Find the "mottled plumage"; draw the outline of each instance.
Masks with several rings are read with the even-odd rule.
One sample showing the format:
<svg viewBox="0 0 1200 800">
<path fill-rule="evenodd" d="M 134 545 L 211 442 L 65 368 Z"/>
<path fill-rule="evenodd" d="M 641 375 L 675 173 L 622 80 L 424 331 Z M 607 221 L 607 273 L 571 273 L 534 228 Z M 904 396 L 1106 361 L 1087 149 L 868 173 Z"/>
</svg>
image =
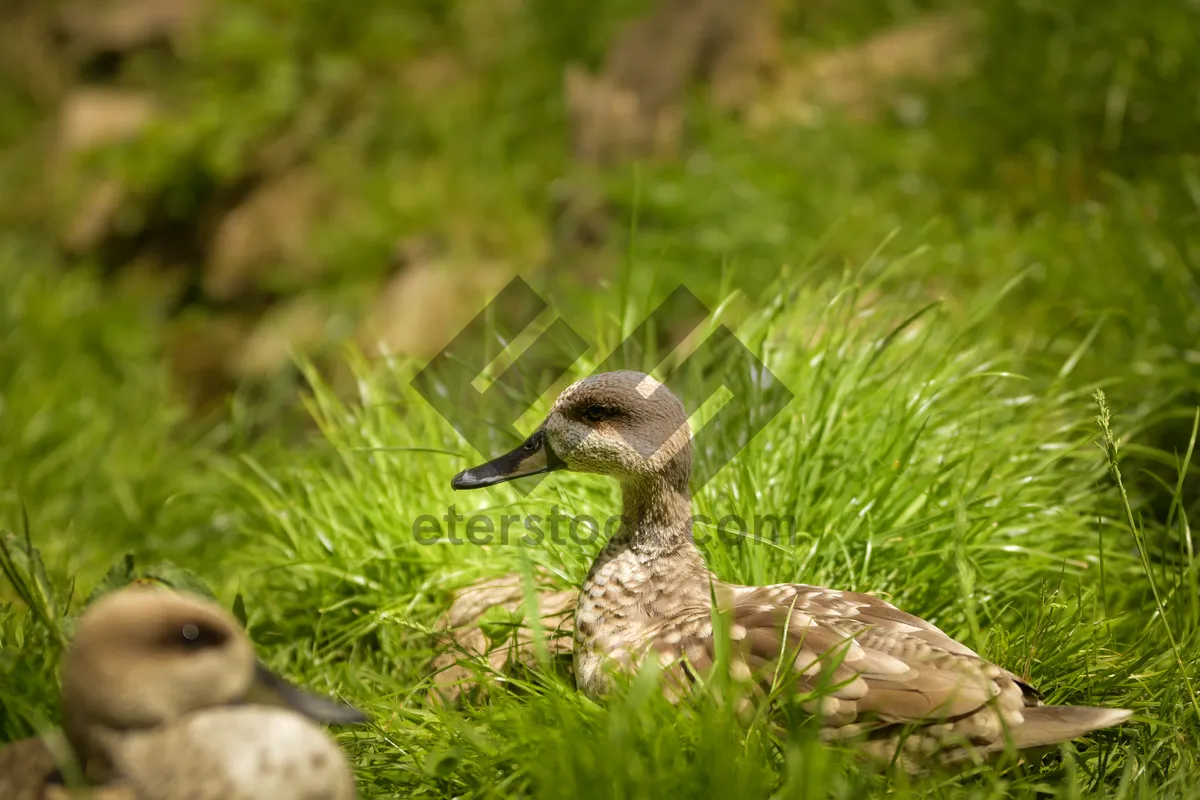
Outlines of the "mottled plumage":
<svg viewBox="0 0 1200 800">
<path fill-rule="evenodd" d="M 363 721 L 360 714 L 348 706 L 308 694 L 274 676 L 258 663 L 248 637 L 232 617 L 212 602 L 158 588 L 130 587 L 100 598 L 83 613 L 62 664 L 65 746 L 92 788 L 87 796 L 109 800 L 255 800 L 268 797 L 283 800 L 351 800 L 356 796 L 353 776 L 343 752 L 312 720 L 346 723 Z M 39 739 L 14 743 L 0 751 L 0 797 L 33 800 L 67 797 L 52 748 Z"/>
<path fill-rule="evenodd" d="M 781 689 L 809 696 L 804 707 L 820 718 L 827 739 L 858 739 L 867 751 L 914 766 L 931 757 L 947 762 L 1012 746 L 1018 749 L 1053 744 L 1126 720 L 1130 712 L 1118 709 L 1043 706 L 1039 693 L 1012 673 L 984 659 L 931 624 L 873 596 L 804 585 L 740 586 L 721 582 L 707 568 L 694 542 L 688 482 L 691 468 L 690 432 L 684 407 L 666 387 L 642 373 L 623 371 L 591 376 L 568 387 L 555 402 L 545 422 L 520 449 L 454 477 L 454 488 L 475 488 L 534 473 L 560 469 L 606 474 L 620 481 L 623 492 L 622 526 L 597 556 L 578 596 L 575 625 L 575 670 L 578 687 L 590 696 L 604 694 L 611 668 L 631 672 L 652 656 L 667 668 L 665 687 L 673 695 L 706 678 L 716 659 L 713 598 L 730 639 L 732 674 L 760 695 Z"/>
</svg>

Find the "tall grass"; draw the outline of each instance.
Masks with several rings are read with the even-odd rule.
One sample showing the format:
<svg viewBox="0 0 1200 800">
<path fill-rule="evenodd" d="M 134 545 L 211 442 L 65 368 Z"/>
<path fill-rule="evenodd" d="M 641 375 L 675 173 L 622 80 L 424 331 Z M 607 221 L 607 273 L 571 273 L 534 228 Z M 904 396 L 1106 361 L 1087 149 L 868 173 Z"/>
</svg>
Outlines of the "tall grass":
<svg viewBox="0 0 1200 800">
<path fill-rule="evenodd" d="M 1133 707 L 1140 722 L 1096 734 L 1010 772 L 927 779 L 908 788 L 814 744 L 810 732 L 741 727 L 722 707 L 704 703 L 670 708 L 640 683 L 603 707 L 582 698 L 552 674 L 536 674 L 482 704 L 450 711 L 425 704 L 422 693 L 430 677 L 428 627 L 445 605 L 448 590 L 484 575 L 540 564 L 564 586 L 578 585 L 600 541 L 480 546 L 414 541 L 413 522 L 422 514 L 484 514 L 500 529 L 500 514 L 546 514 L 550 506 L 602 519 L 620 506 L 615 487 L 598 477 L 556 473 L 527 496 L 509 486 L 457 497 L 447 488 L 450 475 L 481 457 L 465 449 L 446 421 L 407 385 L 418 364 L 358 365 L 358 396 L 339 399 L 313 374 L 310 409 L 323 435 L 311 454 L 272 465 L 251 460 L 243 477 L 248 545 L 236 555 L 252 633 L 274 658 L 318 686 L 345 691 L 379 722 L 370 734 L 345 734 L 368 795 L 489 796 L 509 794 L 650 797 L 673 788 L 680 793 L 850 797 L 883 792 L 989 797 L 1105 792 L 1120 796 L 1188 796 L 1197 768 L 1191 741 L 1198 727 L 1191 684 L 1200 628 L 1191 556 L 1166 563 L 1143 557 L 1146 536 L 1109 480 L 1110 461 L 1099 448 L 1142 422 L 1119 413 L 1098 430 L 1090 388 L 1028 369 L 1046 357 L 1040 352 L 1013 353 L 991 334 L 997 312 L 904 314 L 881 302 L 869 283 L 853 279 L 785 293 L 776 307 L 747 315 L 737 326 L 744 341 L 755 343 L 772 372 L 797 393 L 791 405 L 695 498 L 695 509 L 713 519 L 771 513 L 796 517 L 796 538 L 781 543 L 745 535 L 707 538 L 703 550 L 721 578 L 749 583 L 800 581 L 875 592 L 932 621 L 1045 690 L 1049 701 Z M 596 301 L 597 329 L 613 329 L 648 309 L 621 309 Z M 1179 521 L 1157 533 L 1189 548 Z M 528 429 L 545 410 L 551 391 L 527 417 Z M 599 358 L 588 356 L 575 367 L 583 375 Z"/>
<path fill-rule="evenodd" d="M 317 690 L 341 693 L 373 715 L 369 731 L 338 734 L 355 758 L 364 796 L 607 796 L 640 797 L 664 793 L 845 797 L 922 794 L 950 797 L 1064 796 L 1185 797 L 1197 776 L 1194 664 L 1200 645 L 1195 563 L 1183 488 L 1195 435 L 1177 455 L 1153 453 L 1155 460 L 1178 465 L 1169 522 L 1139 517 L 1127 492 L 1115 491 L 1111 475 L 1159 412 L 1151 403 L 1116 408 L 1097 429 L 1091 384 L 1073 378 L 1087 340 L 1063 358 L 1054 346 L 1015 348 L 999 319 L 1015 281 L 965 310 L 896 301 L 880 289 L 926 267 L 920 254 L 840 279 L 782 277 L 771 303 L 715 302 L 704 335 L 727 323 L 796 398 L 697 495 L 694 508 L 712 520 L 770 514 L 795 517 L 795 536 L 756 538 L 752 529 L 702 537 L 709 562 L 722 578 L 749 583 L 801 581 L 878 593 L 933 622 L 1044 689 L 1050 701 L 1132 707 L 1139 721 L 1086 738 L 1006 772 L 983 767 L 967 775 L 909 779 L 865 770 L 851 755 L 819 746 L 810 730 L 741 722 L 708 698 L 673 708 L 641 681 L 602 706 L 585 699 L 552 670 L 504 680 L 487 700 L 449 709 L 426 702 L 434 643 L 429 631 L 453 589 L 486 575 L 543 566 L 562 587 L 578 585 L 601 541 L 563 539 L 532 546 L 416 542 L 412 524 L 422 514 L 500 515 L 562 513 L 603 519 L 618 508 L 617 488 L 599 477 L 555 473 L 526 496 L 509 485 L 458 497 L 448 489 L 450 475 L 481 457 L 464 445 L 445 418 L 408 385 L 420 365 L 402 360 L 368 363 L 351 355 L 355 391 L 340 395 L 308 369 L 311 438 L 284 449 L 251 448 L 233 469 L 224 461 L 192 460 L 183 477 L 150 462 L 142 479 L 151 503 L 164 503 L 185 485 L 207 487 L 194 499 L 200 509 L 217 507 L 232 538 L 199 544 L 173 541 L 194 516 L 164 518 L 145 530 L 138 555 L 181 557 L 246 618 L 251 635 L 273 665 Z M 0 618 L 3 652 L 12 677 L 0 692 L 7 737 L 53 723 L 55 636 L 17 600 L 7 600 Z M 56 520 L 88 519 L 88 533 L 118 561 L 125 534 L 101 527 L 106 519 L 133 525 L 103 494 L 71 514 L 54 511 L 55 491 L 96 491 L 104 482 L 69 458 L 50 484 L 30 492 L 32 543 L 56 553 Z M 593 346 L 565 380 L 587 373 L 656 303 L 659 295 L 630 292 L 619 303 L 596 294 L 578 330 Z M 70 617 L 97 579 L 85 573 L 72 597 L 62 555 L 50 557 L 55 614 Z M 83 385 L 101 420 L 121 420 L 130 388 L 105 390 L 113 376 L 103 373 Z M 551 390 L 518 423 L 527 432 L 546 410 Z M 701 428 L 698 441 L 718 443 L 736 428 Z M 185 441 L 158 458 L 195 458 Z M 732 394 L 753 390 L 735 371 L 727 383 Z M 144 430 L 116 440 L 136 454 Z M 58 447 L 88 445 L 63 430 Z M 53 414 L 58 424 L 81 424 L 68 414 Z"/>
</svg>

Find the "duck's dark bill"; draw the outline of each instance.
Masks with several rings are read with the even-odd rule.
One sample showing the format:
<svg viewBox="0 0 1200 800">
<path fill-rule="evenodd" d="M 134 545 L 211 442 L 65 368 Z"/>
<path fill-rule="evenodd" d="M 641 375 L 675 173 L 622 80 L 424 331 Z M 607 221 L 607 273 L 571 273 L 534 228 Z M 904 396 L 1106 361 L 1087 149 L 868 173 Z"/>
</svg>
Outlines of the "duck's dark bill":
<svg viewBox="0 0 1200 800">
<path fill-rule="evenodd" d="M 463 471 L 454 476 L 451 483 L 453 489 L 471 489 L 482 488 L 518 478 L 547 472 L 562 468 L 566 465 L 557 458 L 546 442 L 543 429 L 539 428 L 524 444 L 512 451 L 483 464 Z"/>
<path fill-rule="evenodd" d="M 306 692 L 273 673 L 260 663 L 256 665 L 255 683 L 250 693 L 245 699 L 245 703 L 280 706 L 291 709 L 318 722 L 329 724 L 357 724 L 365 722 L 366 718 L 360 711 L 345 703 Z"/>
</svg>

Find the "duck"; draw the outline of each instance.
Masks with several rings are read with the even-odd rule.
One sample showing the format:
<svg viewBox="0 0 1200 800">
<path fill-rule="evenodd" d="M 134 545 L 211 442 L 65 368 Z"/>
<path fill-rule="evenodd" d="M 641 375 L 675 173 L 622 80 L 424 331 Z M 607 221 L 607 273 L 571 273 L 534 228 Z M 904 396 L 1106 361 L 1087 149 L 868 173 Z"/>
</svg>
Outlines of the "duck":
<svg viewBox="0 0 1200 800">
<path fill-rule="evenodd" d="M 351 706 L 304 691 L 267 669 L 258 659 L 246 633 L 233 616 L 209 599 L 152 585 L 133 585 L 103 595 L 85 608 L 61 662 L 63 734 L 24 740 L 0 748 L 0 797 L 15 800 L 73 797 L 62 775 L 76 774 L 88 787 L 84 796 L 109 800 L 253 800 L 258 798 L 352 800 L 357 794 L 350 763 L 334 741 L 317 724 L 361 724 L 367 718 Z M 65 751 L 73 768 L 58 769 Z"/>
<path fill-rule="evenodd" d="M 1133 712 L 1125 709 L 1045 704 L 1041 693 L 1018 675 L 989 661 L 936 626 L 873 595 L 802 584 L 747 586 L 723 581 L 710 571 L 694 539 L 689 481 L 692 467 L 691 431 L 683 402 L 665 385 L 642 371 L 621 370 L 588 375 L 563 390 L 532 434 L 517 449 L 455 475 L 450 484 L 454 490 L 476 490 L 527 476 L 564 470 L 608 476 L 619 482 L 622 498 L 620 524 L 596 556 L 579 591 L 575 611 L 573 653 L 576 686 L 583 694 L 599 699 L 612 688 L 614 675 L 635 673 L 653 659 L 663 671 L 664 690 L 675 700 L 709 681 L 718 662 L 753 695 L 779 698 L 781 684 L 817 722 L 823 740 L 857 743 L 860 749 L 918 771 L 928 762 L 978 761 L 990 754 L 1046 748 L 1125 721 Z M 717 632 L 728 642 L 728 659 L 722 662 Z"/>
</svg>

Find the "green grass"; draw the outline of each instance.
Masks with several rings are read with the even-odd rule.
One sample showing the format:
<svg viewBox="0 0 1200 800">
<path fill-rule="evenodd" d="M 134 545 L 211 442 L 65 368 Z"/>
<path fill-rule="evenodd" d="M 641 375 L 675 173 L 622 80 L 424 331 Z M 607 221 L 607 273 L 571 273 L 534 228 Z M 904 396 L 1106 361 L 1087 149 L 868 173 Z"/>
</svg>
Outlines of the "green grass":
<svg viewBox="0 0 1200 800">
<path fill-rule="evenodd" d="M 568 513 L 603 517 L 618 507 L 617 489 L 600 478 L 557 473 L 526 498 L 508 486 L 457 497 L 447 488 L 450 475 L 475 459 L 446 422 L 407 385 L 418 363 L 354 364 L 357 392 L 341 398 L 310 371 L 309 411 L 318 428 L 306 443 L 244 456 L 241 465 L 192 463 L 187 473 L 147 478 L 158 493 L 207 476 L 203 507 L 218 507 L 238 534 L 218 559 L 199 555 L 214 543 L 172 542 L 186 524 L 153 520 L 141 552 L 194 551 L 188 561 L 228 605 L 240 594 L 252 636 L 272 664 L 317 690 L 341 693 L 372 715 L 371 729 L 338 734 L 357 766 L 364 796 L 657 796 L 664 793 L 845 797 L 922 794 L 949 797 L 1063 796 L 1184 797 L 1200 773 L 1192 743 L 1199 728 L 1191 673 L 1200 650 L 1200 612 L 1181 496 L 1169 526 L 1140 520 L 1127 510 L 1108 473 L 1118 454 L 1107 429 L 1098 428 L 1091 385 L 1078 385 L 1051 349 L 1014 350 L 997 330 L 1002 294 L 963 313 L 927 312 L 880 297 L 877 286 L 920 272 L 920 255 L 875 278 L 868 272 L 838 281 L 785 281 L 780 303 L 727 320 L 797 395 L 796 400 L 695 499 L 697 511 L 709 515 L 794 514 L 798 533 L 793 546 L 752 540 L 705 543 L 711 565 L 725 579 L 754 583 L 797 580 L 881 593 L 1043 687 L 1050 701 L 1136 708 L 1139 721 L 1085 739 L 1020 768 L 917 780 L 866 772 L 846 754 L 820 747 L 803 724 L 781 732 L 759 718 L 746 727 L 711 699 L 672 708 L 638 682 L 605 706 L 583 699 L 553 674 L 535 673 L 481 704 L 450 711 L 425 704 L 431 625 L 453 587 L 487 574 L 543 564 L 566 586 L 579 584 L 599 543 L 496 547 L 416 544 L 412 521 L 424 513 L 543 513 L 556 502 Z M 8 663 L 24 645 L 43 658 L 25 659 L 1 694 L 9 737 L 52 720 L 52 639 L 20 604 L 7 603 L 1 629 Z M 624 309 L 599 298 L 586 336 L 602 354 L 629 320 L 649 312 L 646 299 Z M 1154 411 L 1119 409 L 1108 424 L 1131 450 Z M 54 505 L 34 501 L 33 543 L 55 553 Z M 61 470 L 54 490 L 87 494 L 109 480 L 83 471 Z M 118 506 L 91 499 L 98 507 L 63 515 L 119 520 Z M 59 553 L 49 570 L 63 578 L 71 559 Z M 119 531 L 95 534 L 115 548 L 125 541 Z M 591 353 L 576 366 L 581 375 L 597 360 Z M 160 458 L 189 452 L 176 442 Z M 136 454 L 138 437 L 117 440 Z"/>
<path fill-rule="evenodd" d="M 1199 620 L 1190 558 L 1167 564 L 1137 557 L 1146 536 L 1127 527 L 1108 481 L 1090 391 L 1027 373 L 1042 353 L 1011 354 L 985 334 L 996 312 L 986 308 L 971 320 L 931 314 L 904 328 L 852 283 L 795 293 L 790 303 L 743 321 L 746 341 L 760 341 L 771 370 L 798 393 L 791 407 L 696 499 L 697 510 L 710 516 L 794 513 L 799 533 L 793 548 L 752 541 L 705 547 L 711 563 L 722 578 L 752 583 L 795 580 L 880 592 L 1045 687 L 1051 702 L 1129 705 L 1146 721 L 1078 743 L 1077 754 L 1050 758 L 1017 776 L 984 771 L 969 780 L 937 784 L 947 797 L 967 789 L 983 796 L 1021 795 L 1047 783 L 1062 793 L 1120 787 L 1130 796 L 1185 791 L 1196 767 L 1189 744 L 1164 732 L 1196 730 L 1195 703 L 1178 661 L 1190 670 Z M 250 483 L 258 500 L 245 567 L 257 601 L 250 619 L 264 641 L 303 642 L 303 654 L 288 646 L 292 665 L 319 680 L 334 679 L 377 716 L 390 718 L 385 737 L 401 746 L 400 775 L 376 788 L 381 794 L 422 788 L 432 794 L 484 796 L 518 787 L 548 797 L 571 785 L 587 796 L 655 796 L 669 786 L 715 787 L 754 794 L 778 788 L 785 777 L 811 787 L 813 770 L 827 770 L 830 796 L 886 785 L 841 762 L 757 730 L 738 731 L 719 708 L 663 709 L 637 691 L 602 710 L 552 682 L 465 712 L 422 715 L 420 726 L 400 711 L 428 672 L 422 626 L 437 615 L 445 588 L 485 573 L 539 564 L 577 586 L 597 546 L 495 547 L 417 545 L 409 535 L 414 518 L 455 505 L 463 513 L 533 514 L 559 503 L 566 513 L 601 517 L 617 508 L 616 489 L 599 478 L 554 475 L 527 498 L 509 489 L 454 497 L 446 478 L 473 459 L 439 417 L 405 386 L 411 364 L 362 375 L 361 396 L 344 405 L 318 387 L 313 407 L 336 463 L 301 464 Z M 436 791 L 423 779 L 447 754 L 457 763 Z M 299 618 L 288 610 L 307 603 L 324 610 L 320 617 Z M 599 326 L 618 330 L 617 313 L 611 313 Z M 1169 613 L 1157 616 L 1155 590 Z M 416 450 L 443 446 L 444 457 Z M 367 738 L 374 762 L 380 742 Z M 1127 429 L 1142 421 L 1117 418 Z"/>
<path fill-rule="evenodd" d="M 154 210 L 186 219 L 238 177 L 277 128 L 316 113 L 310 163 L 355 203 L 315 225 L 310 242 L 316 260 L 334 265 L 319 287 L 271 287 L 357 297 L 370 291 L 397 236 L 436 232 L 464 259 L 532 263 L 545 251 L 548 184 L 562 175 L 587 184 L 616 212 L 609 252 L 622 268 L 582 291 L 572 265 L 528 274 L 591 346 L 569 377 L 585 375 L 681 280 L 727 323 L 795 394 L 795 400 L 694 499 L 705 516 L 793 515 L 798 533 L 791 544 L 710 537 L 703 550 L 721 578 L 748 583 L 803 581 L 882 594 L 1039 685 L 1051 701 L 1133 707 L 1137 720 L 1016 766 L 913 779 L 865 770 L 850 754 L 819 745 L 803 722 L 740 721 L 710 696 L 673 708 L 638 681 L 603 706 L 584 699 L 548 669 L 497 683 L 488 700 L 451 710 L 426 704 L 433 625 L 453 589 L 484 576 L 545 566 L 563 587 L 579 584 L 600 542 L 497 547 L 415 543 L 411 527 L 420 514 L 544 514 L 557 503 L 566 513 L 605 517 L 619 507 L 616 487 L 596 477 L 554 474 L 526 497 L 509 486 L 455 496 L 448 478 L 480 458 L 408 384 L 421 364 L 343 356 L 351 381 L 304 363 L 301 421 L 255 394 L 239 395 L 226 418 L 191 420 L 166 380 L 166 309 L 83 265 L 61 264 L 42 226 L 0 232 L 0 531 L 13 531 L 11 578 L 0 583 L 0 741 L 15 739 L 56 724 L 59 644 L 91 591 L 144 572 L 187 585 L 190 571 L 226 605 L 243 608 L 252 638 L 271 665 L 315 690 L 342 694 L 372 716 L 369 729 L 337 733 L 354 760 L 363 797 L 655 796 L 866 797 L 1194 797 L 1199 782 L 1200 590 L 1191 525 L 1200 511 L 1195 447 L 1200 378 L 1195 159 L 1170 155 L 1172 127 L 1153 124 L 1184 94 L 1172 84 L 1190 63 L 1181 2 L 1156 15 L 1098 17 L 1084 38 L 1097 58 L 1063 73 L 1088 9 L 1067 15 L 998 0 L 987 42 L 1022 41 L 1024 48 L 991 47 L 980 77 L 927 95 L 927 118 L 752 133 L 695 102 L 684 159 L 593 175 L 576 174 L 566 160 L 558 66 L 565 57 L 596 65 L 619 18 L 645 4 L 633 1 L 568 20 L 553 3 L 529 2 L 493 48 L 470 4 L 373 5 L 353 19 L 321 5 L 230 1 L 209 32 L 169 70 L 150 52 L 121 78 L 173 97 L 180 115 L 82 169 L 122 175 Z M 805 41 L 842 44 L 928 4 L 871 3 L 852 16 L 830 3 L 813 5 Z M 435 97 L 397 93 L 393 61 L 449 51 L 461 69 Z M 1126 86 L 1150 105 L 1123 119 L 1102 114 L 1112 87 Z M 31 170 L 19 155 L 0 164 L 6 184 Z M 518 424 L 528 432 L 552 399 L 549 393 Z M 1153 168 L 1139 169 L 1139 145 L 1157 147 Z M 44 562 L 44 578 L 22 543 L 26 533 Z"/>
</svg>

